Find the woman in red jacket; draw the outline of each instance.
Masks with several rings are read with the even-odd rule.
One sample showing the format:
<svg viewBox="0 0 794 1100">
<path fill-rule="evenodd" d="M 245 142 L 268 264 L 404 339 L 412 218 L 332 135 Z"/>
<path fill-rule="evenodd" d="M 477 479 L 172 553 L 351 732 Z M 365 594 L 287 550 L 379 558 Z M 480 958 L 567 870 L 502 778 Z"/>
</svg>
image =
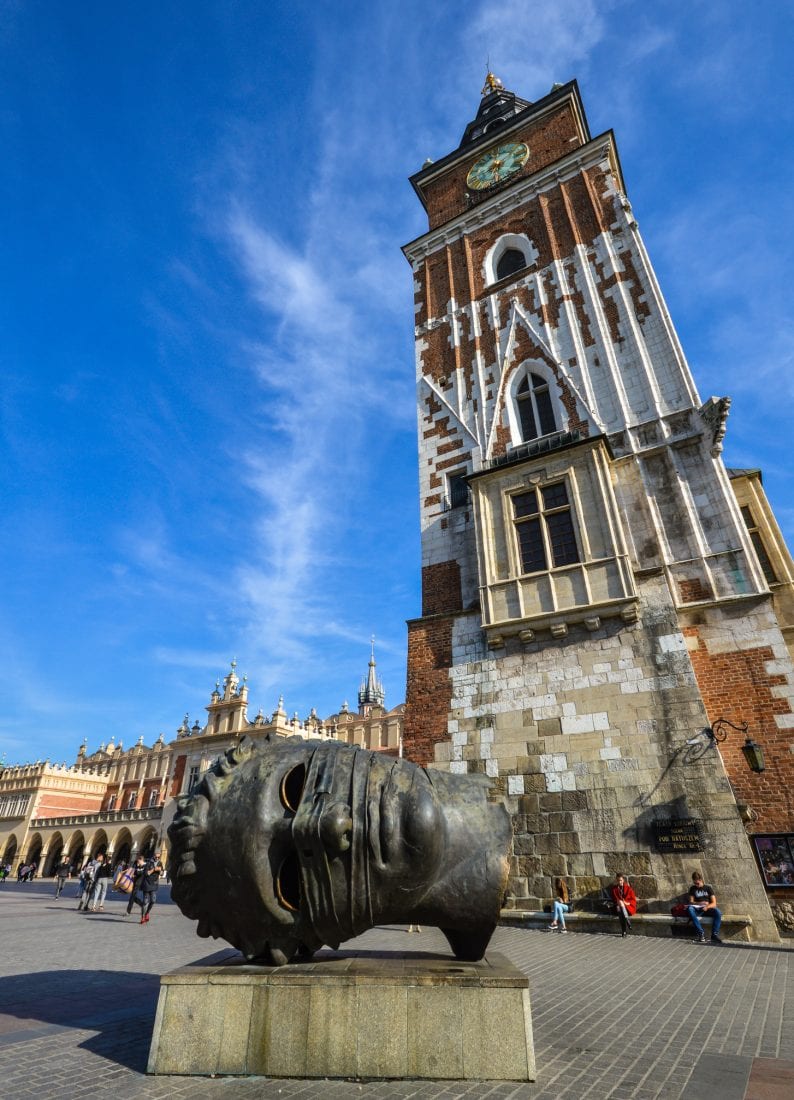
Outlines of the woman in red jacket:
<svg viewBox="0 0 794 1100">
<path fill-rule="evenodd" d="M 616 911 L 621 924 L 621 935 L 625 937 L 631 927 L 630 917 L 636 913 L 637 900 L 634 890 L 622 874 L 617 874 L 616 883 L 611 888 L 611 895 L 616 907 Z"/>
</svg>

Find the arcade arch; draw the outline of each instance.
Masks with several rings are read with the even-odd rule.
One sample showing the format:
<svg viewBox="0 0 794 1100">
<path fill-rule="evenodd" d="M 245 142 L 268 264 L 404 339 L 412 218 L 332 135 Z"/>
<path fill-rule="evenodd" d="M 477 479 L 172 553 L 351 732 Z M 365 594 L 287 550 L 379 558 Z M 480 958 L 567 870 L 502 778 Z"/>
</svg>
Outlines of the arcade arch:
<svg viewBox="0 0 794 1100">
<path fill-rule="evenodd" d="M 114 865 L 120 863 L 128 863 L 131 861 L 133 841 L 130 831 L 126 828 L 122 828 L 117 835 L 113 847 L 113 861 Z"/>
<path fill-rule="evenodd" d="M 89 854 L 89 858 L 94 859 L 99 854 L 106 855 L 108 847 L 108 840 L 107 835 L 104 829 L 99 829 L 94 835 L 88 848 Z"/>
<path fill-rule="evenodd" d="M 3 863 L 6 864 L 13 865 L 16 855 L 18 847 L 18 843 L 15 835 L 13 834 L 7 838 L 2 857 Z"/>
<path fill-rule="evenodd" d="M 35 863 L 40 866 L 43 847 L 43 840 L 41 834 L 37 832 L 32 835 L 29 839 L 25 859 L 25 863 L 30 864 Z"/>
<path fill-rule="evenodd" d="M 157 839 L 158 835 L 156 830 L 149 826 L 140 833 L 137 840 L 137 853 L 148 857 L 154 854 L 157 849 Z"/>
<path fill-rule="evenodd" d="M 79 830 L 71 836 L 68 843 L 68 857 L 75 871 L 82 866 L 85 847 L 85 838 L 82 832 Z"/>
<path fill-rule="evenodd" d="M 59 862 L 64 848 L 64 841 L 61 832 L 56 832 L 50 839 L 47 848 L 44 864 L 40 871 L 42 877 L 52 877 Z"/>
</svg>

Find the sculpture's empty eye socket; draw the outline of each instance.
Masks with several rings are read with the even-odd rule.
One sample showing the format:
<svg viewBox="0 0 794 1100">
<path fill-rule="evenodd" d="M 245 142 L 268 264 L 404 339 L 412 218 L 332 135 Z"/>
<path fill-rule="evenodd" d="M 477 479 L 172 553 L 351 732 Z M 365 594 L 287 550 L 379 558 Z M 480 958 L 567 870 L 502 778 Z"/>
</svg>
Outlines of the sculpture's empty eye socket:
<svg viewBox="0 0 794 1100">
<path fill-rule="evenodd" d="M 293 813 L 297 813 L 298 808 L 305 784 L 306 776 L 306 768 L 304 764 L 300 764 L 283 775 L 280 787 L 280 796 L 283 806 Z"/>
<path fill-rule="evenodd" d="M 296 854 L 292 852 L 282 863 L 275 878 L 275 890 L 279 901 L 287 910 L 298 911 L 300 904 L 300 880 L 299 865 Z"/>
</svg>

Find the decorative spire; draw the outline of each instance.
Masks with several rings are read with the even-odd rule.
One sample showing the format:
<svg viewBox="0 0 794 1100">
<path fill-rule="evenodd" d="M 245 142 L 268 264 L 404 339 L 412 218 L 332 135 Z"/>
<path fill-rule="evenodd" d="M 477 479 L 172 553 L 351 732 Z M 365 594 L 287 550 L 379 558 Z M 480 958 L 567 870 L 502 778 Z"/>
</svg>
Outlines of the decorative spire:
<svg viewBox="0 0 794 1100">
<path fill-rule="evenodd" d="M 239 683 L 239 678 L 236 672 L 237 662 L 235 657 L 231 662 L 231 666 L 230 671 L 224 679 L 224 699 L 227 700 L 233 696 Z"/>
<path fill-rule="evenodd" d="M 371 655 L 368 668 L 368 675 L 366 680 L 362 681 L 361 688 L 358 694 L 359 714 L 366 714 L 372 706 L 383 706 L 385 698 L 385 692 L 382 684 L 376 677 L 376 665 L 374 653 L 374 635 L 371 639 Z"/>
</svg>

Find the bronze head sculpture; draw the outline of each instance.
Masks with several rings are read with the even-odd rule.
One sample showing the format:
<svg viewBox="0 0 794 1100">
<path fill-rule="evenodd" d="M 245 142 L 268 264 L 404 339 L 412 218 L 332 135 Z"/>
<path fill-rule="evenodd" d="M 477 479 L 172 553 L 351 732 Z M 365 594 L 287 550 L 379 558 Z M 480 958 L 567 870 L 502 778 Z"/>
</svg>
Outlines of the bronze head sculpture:
<svg viewBox="0 0 794 1100">
<path fill-rule="evenodd" d="M 506 885 L 511 828 L 504 806 L 487 801 L 489 782 L 483 775 L 456 776 L 334 741 L 270 735 L 257 744 L 246 736 L 210 767 L 190 794 L 179 800 L 177 814 L 169 830 L 172 897 L 186 916 L 198 920 L 198 935 L 224 938 L 253 960 L 275 966 L 312 953 L 324 944 L 334 947 L 379 923 L 421 923 L 440 927 L 458 959 L 481 959 L 496 925 Z"/>
</svg>

